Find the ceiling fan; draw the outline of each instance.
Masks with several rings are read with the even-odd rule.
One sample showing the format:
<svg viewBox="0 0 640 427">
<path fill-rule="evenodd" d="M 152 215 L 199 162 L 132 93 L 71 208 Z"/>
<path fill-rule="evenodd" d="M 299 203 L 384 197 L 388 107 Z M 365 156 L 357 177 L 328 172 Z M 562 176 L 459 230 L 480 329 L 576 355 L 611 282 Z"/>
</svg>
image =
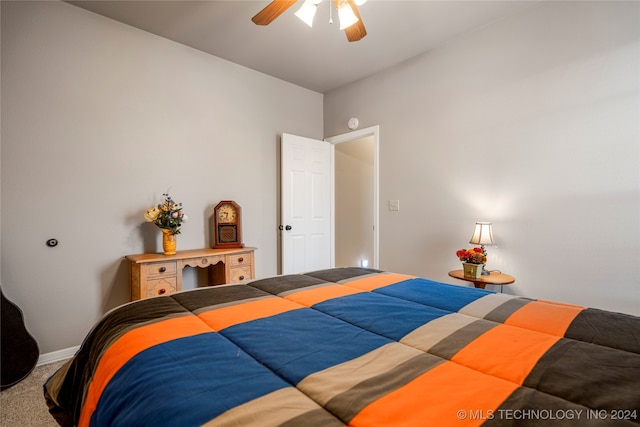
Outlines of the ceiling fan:
<svg viewBox="0 0 640 427">
<path fill-rule="evenodd" d="M 340 22 L 340 29 L 344 31 L 349 42 L 353 42 L 358 41 L 365 37 L 367 33 L 358 10 L 357 5 L 363 5 L 366 0 L 331 0 L 338 11 L 338 15 Z M 251 19 L 256 25 L 268 25 L 296 2 L 298 0 L 274 0 Z M 318 6 L 322 0 L 305 0 L 302 6 L 295 14 L 308 25 L 312 26 L 314 16 Z"/>
</svg>

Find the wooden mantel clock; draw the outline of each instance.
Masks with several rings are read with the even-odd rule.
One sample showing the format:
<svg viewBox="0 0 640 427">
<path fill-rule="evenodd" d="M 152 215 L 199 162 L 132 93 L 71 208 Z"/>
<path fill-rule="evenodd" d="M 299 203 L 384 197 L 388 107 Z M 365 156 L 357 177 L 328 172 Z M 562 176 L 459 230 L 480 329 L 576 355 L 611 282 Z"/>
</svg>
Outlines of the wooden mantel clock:
<svg viewBox="0 0 640 427">
<path fill-rule="evenodd" d="M 221 201 L 214 209 L 214 248 L 239 248 L 244 246 L 242 240 L 241 209 L 239 205 L 232 201 Z"/>
</svg>

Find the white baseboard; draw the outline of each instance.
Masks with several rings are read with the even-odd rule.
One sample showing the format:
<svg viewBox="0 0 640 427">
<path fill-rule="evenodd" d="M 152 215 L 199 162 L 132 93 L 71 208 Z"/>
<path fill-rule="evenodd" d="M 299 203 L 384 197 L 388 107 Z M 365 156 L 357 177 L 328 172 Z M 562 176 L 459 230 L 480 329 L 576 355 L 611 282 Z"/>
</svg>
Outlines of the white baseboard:
<svg viewBox="0 0 640 427">
<path fill-rule="evenodd" d="M 78 350 L 79 350 L 80 346 L 76 346 L 65 349 L 43 354 L 40 355 L 36 366 L 38 366 L 63 360 L 73 357 Z"/>
</svg>

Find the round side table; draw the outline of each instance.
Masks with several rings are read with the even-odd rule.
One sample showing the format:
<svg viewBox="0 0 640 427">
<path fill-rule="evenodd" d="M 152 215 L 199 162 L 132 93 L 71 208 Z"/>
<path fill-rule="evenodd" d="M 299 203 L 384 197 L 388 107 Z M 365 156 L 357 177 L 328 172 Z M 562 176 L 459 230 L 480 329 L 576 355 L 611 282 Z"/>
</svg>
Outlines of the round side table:
<svg viewBox="0 0 640 427">
<path fill-rule="evenodd" d="M 509 275 L 497 272 L 492 272 L 488 275 L 483 275 L 479 278 L 470 278 L 464 277 L 464 273 L 462 269 L 450 271 L 448 274 L 451 277 L 473 283 L 475 288 L 479 288 L 484 289 L 487 284 L 492 285 L 507 285 L 511 284 L 515 282 L 515 278 Z"/>
</svg>

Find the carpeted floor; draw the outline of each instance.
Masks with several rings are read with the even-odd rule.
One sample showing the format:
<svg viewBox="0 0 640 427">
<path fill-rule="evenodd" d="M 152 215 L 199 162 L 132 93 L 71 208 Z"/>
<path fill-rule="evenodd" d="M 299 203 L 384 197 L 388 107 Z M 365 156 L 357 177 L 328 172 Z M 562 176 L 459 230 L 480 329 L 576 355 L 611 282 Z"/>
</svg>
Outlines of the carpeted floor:
<svg viewBox="0 0 640 427">
<path fill-rule="evenodd" d="M 57 427 L 58 425 L 48 412 L 48 409 L 43 396 L 43 383 L 66 361 L 60 361 L 36 367 L 29 376 L 19 383 L 0 393 L 0 427 Z"/>
</svg>

